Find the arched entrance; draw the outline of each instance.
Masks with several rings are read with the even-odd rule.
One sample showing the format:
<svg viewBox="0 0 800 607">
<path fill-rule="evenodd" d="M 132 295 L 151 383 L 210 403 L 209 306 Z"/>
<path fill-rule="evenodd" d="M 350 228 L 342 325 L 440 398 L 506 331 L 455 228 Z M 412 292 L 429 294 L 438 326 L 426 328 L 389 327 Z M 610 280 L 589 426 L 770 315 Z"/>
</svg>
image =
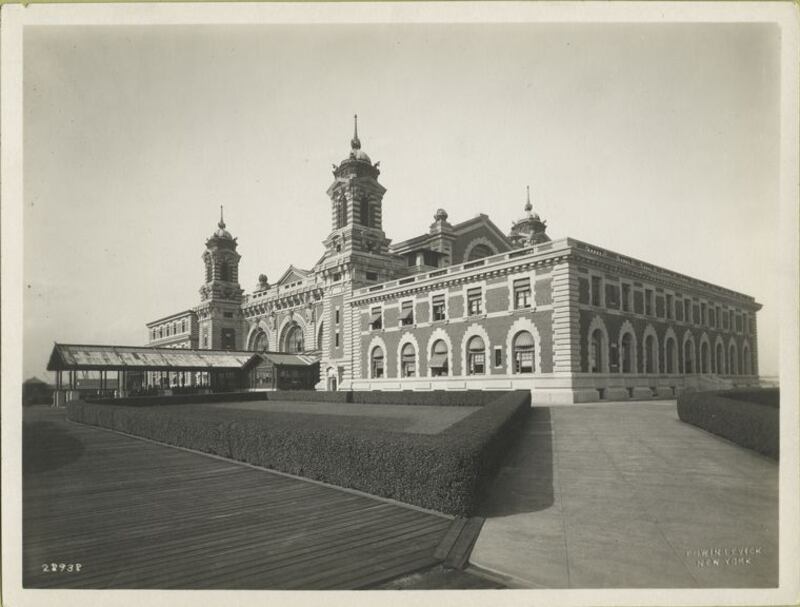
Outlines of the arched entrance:
<svg viewBox="0 0 800 607">
<path fill-rule="evenodd" d="M 338 379 L 336 369 L 332 367 L 329 367 L 326 372 L 327 382 L 327 391 L 336 391 L 338 387 Z"/>
<path fill-rule="evenodd" d="M 280 349 L 282 352 L 295 353 L 300 353 L 304 351 L 304 338 L 302 328 L 295 322 L 291 322 L 284 330 Z"/>
</svg>

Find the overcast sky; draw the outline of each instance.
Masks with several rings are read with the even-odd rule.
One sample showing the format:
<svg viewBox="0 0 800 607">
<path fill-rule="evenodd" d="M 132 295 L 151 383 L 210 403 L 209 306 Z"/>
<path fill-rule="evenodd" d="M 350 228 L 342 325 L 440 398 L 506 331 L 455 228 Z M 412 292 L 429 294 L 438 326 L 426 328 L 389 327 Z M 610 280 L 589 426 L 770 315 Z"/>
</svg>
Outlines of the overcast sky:
<svg viewBox="0 0 800 607">
<path fill-rule="evenodd" d="M 42 376 L 53 342 L 143 344 L 146 321 L 195 306 L 203 279 L 202 252 L 223 204 L 228 228 L 240 241 L 242 287 L 251 291 L 262 271 L 275 281 L 290 263 L 309 269 L 320 256 L 331 218 L 326 191 L 332 180 L 331 165 L 347 157 L 355 112 L 364 151 L 381 164 L 384 199 L 384 230 L 398 241 L 426 231 L 438 206 L 446 209 L 454 223 L 484 212 L 505 232 L 523 212 L 526 184 L 552 238 L 570 236 L 752 295 L 765 306 L 758 316 L 761 373 L 778 373 L 779 37 L 777 26 L 752 24 L 621 25 L 523 24 L 518 25 L 158 26 L 27 27 L 24 42 L 24 376 Z"/>
</svg>

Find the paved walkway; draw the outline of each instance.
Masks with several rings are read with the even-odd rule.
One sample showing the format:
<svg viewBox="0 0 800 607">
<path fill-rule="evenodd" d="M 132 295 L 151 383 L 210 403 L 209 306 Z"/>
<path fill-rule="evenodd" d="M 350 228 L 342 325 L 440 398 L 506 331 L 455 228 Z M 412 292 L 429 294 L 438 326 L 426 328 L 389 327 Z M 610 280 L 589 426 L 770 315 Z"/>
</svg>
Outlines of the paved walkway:
<svg viewBox="0 0 800 607">
<path fill-rule="evenodd" d="M 451 518 L 365 496 L 85 426 L 66 423 L 63 410 L 34 407 L 25 410 L 23 492 L 23 585 L 27 588 L 136 588 L 323 589 L 372 587 L 440 563 L 433 555 L 451 524 Z M 477 585 L 466 574 L 448 583 Z"/>
<path fill-rule="evenodd" d="M 656 402 L 607 403 L 535 409 L 523 438 L 499 474 L 480 514 L 488 517 L 471 556 L 471 564 L 508 575 L 520 586 L 531 588 L 684 587 L 768 587 L 778 585 L 778 466 L 775 462 L 679 421 L 674 401 Z"/>
</svg>

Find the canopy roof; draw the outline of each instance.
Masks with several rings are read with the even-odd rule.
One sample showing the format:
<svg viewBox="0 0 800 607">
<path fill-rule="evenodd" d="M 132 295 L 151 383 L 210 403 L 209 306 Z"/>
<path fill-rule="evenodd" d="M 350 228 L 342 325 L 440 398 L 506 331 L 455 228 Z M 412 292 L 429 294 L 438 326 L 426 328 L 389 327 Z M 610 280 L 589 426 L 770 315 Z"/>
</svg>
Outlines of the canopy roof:
<svg viewBox="0 0 800 607">
<path fill-rule="evenodd" d="M 50 371 L 69 370 L 147 370 L 180 371 L 219 369 L 240 369 L 257 354 L 252 352 L 180 349 L 130 346 L 87 345 L 61 344 L 55 343 L 46 369 Z"/>
</svg>

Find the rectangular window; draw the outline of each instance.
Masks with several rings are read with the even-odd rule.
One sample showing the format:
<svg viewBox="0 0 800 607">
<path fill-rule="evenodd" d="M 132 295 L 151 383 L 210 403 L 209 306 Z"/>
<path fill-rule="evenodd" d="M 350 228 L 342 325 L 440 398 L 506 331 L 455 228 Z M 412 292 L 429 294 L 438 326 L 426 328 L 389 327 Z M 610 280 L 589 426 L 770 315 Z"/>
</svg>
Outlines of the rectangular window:
<svg viewBox="0 0 800 607">
<path fill-rule="evenodd" d="M 467 292 L 467 307 L 468 315 L 478 315 L 482 313 L 482 306 L 481 287 L 469 289 Z"/>
<path fill-rule="evenodd" d="M 337 282 L 341 281 L 341 273 L 334 273 L 332 278 L 333 282 Z"/>
<path fill-rule="evenodd" d="M 340 322 L 340 310 L 341 309 L 337 308 L 335 310 L 335 324 L 339 324 Z"/>
<path fill-rule="evenodd" d="M 645 289 L 645 315 L 652 316 L 653 314 L 653 291 L 650 289 Z"/>
<path fill-rule="evenodd" d="M 370 326 L 372 330 L 377 330 L 382 328 L 382 311 L 380 307 L 375 307 L 371 309 L 370 322 Z"/>
<path fill-rule="evenodd" d="M 722 320 L 722 313 L 720 305 L 715 307 L 714 323 L 714 327 L 717 328 L 721 328 Z"/>
<path fill-rule="evenodd" d="M 591 302 L 593 306 L 600 306 L 602 297 L 602 278 L 595 276 L 591 276 L 591 294 L 592 300 Z"/>
<path fill-rule="evenodd" d="M 619 309 L 619 289 L 617 285 L 611 284 L 605 284 L 605 303 L 607 308 L 612 309 Z"/>
<path fill-rule="evenodd" d="M 695 304 L 692 306 L 693 318 L 693 323 L 698 326 L 701 322 L 700 313 L 700 308 L 699 304 Z"/>
<path fill-rule="evenodd" d="M 340 333 L 337 331 L 335 334 L 335 342 L 334 346 L 338 348 L 340 344 Z"/>
<path fill-rule="evenodd" d="M 527 308 L 531 308 L 531 294 L 530 281 L 529 277 L 513 281 L 514 301 L 514 309 Z"/>
<path fill-rule="evenodd" d="M 401 304 L 401 308 L 400 321 L 401 325 L 409 325 L 413 324 L 414 320 L 413 307 L 413 301 L 406 301 Z"/>
<path fill-rule="evenodd" d="M 366 272 L 366 280 L 369 281 L 377 281 L 378 277 L 376 272 Z"/>
<path fill-rule="evenodd" d="M 494 348 L 494 366 L 497 367 L 501 367 L 502 365 L 502 347 L 498 346 Z"/>
<path fill-rule="evenodd" d="M 673 319 L 673 314 L 674 316 L 673 309 L 674 303 L 672 294 L 666 294 L 666 319 Z"/>
<path fill-rule="evenodd" d="M 629 284 L 622 283 L 622 288 L 621 305 L 623 311 L 630 312 L 631 308 L 630 295 L 631 297 L 631 289 Z"/>
<path fill-rule="evenodd" d="M 360 216 L 359 220 L 361 225 L 369 227 L 369 221 L 370 217 L 369 210 L 369 201 L 366 199 L 362 199 L 359 204 L 360 209 Z"/>
<path fill-rule="evenodd" d="M 442 294 L 432 296 L 432 316 L 434 321 L 440 321 L 446 319 L 445 300 L 445 296 L 446 295 Z"/>
<path fill-rule="evenodd" d="M 690 300 L 686 299 L 684 299 L 684 318 L 686 323 L 690 322 L 691 314 L 691 304 Z"/>
<path fill-rule="evenodd" d="M 233 318 L 233 313 L 231 312 L 224 312 L 224 318 Z"/>
<path fill-rule="evenodd" d="M 728 310 L 724 310 L 723 313 L 723 328 L 724 330 L 728 330 L 730 326 L 730 315 Z"/>
<path fill-rule="evenodd" d="M 742 333 L 743 329 L 743 322 L 741 314 L 737 314 L 736 317 L 736 332 L 738 333 Z"/>
<path fill-rule="evenodd" d="M 235 350 L 235 330 L 231 328 L 223 328 L 221 335 L 221 345 L 223 350 Z"/>
<path fill-rule="evenodd" d="M 701 314 L 701 324 L 705 326 L 709 323 L 708 322 L 707 305 L 704 302 L 700 304 Z"/>
</svg>

